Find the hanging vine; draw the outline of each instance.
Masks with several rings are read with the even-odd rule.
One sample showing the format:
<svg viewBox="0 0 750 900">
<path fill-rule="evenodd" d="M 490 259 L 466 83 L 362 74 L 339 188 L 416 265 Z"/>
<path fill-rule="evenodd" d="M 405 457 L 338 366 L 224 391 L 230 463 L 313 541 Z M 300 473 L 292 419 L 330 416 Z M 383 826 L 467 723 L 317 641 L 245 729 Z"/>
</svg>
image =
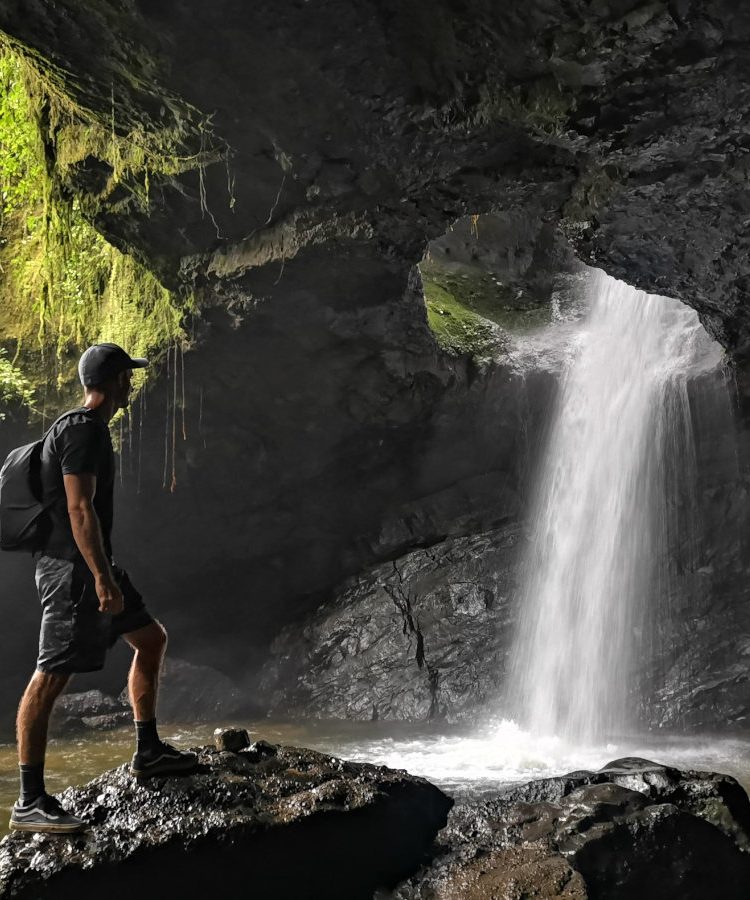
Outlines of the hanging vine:
<svg viewBox="0 0 750 900">
<path fill-rule="evenodd" d="M 58 173 L 90 153 L 113 164 L 108 191 L 121 183 L 134 184 L 134 173 L 142 173 L 141 203 L 149 203 L 149 172 L 173 172 L 204 165 L 214 157 L 203 139 L 201 154 L 191 157 L 170 155 L 168 139 L 136 130 L 123 137 L 116 129 L 113 93 L 110 121 L 102 125 L 72 107 L 51 76 L 45 80 L 29 61 L 8 47 L 0 46 L 0 346 L 7 352 L 0 359 L 0 384 L 24 385 L 17 397 L 33 409 L 44 394 L 44 414 L 70 402 L 77 390 L 76 359 L 84 345 L 113 340 L 134 355 L 156 355 L 169 345 L 186 343 L 185 321 L 196 307 L 193 295 L 181 296 L 166 289 L 150 271 L 109 244 L 86 220 L 77 200 L 64 199 L 51 169 L 44 135 L 55 133 L 54 164 Z M 139 370 L 134 380 L 138 390 L 147 374 Z M 0 389 L 0 402 L 9 391 Z"/>
</svg>

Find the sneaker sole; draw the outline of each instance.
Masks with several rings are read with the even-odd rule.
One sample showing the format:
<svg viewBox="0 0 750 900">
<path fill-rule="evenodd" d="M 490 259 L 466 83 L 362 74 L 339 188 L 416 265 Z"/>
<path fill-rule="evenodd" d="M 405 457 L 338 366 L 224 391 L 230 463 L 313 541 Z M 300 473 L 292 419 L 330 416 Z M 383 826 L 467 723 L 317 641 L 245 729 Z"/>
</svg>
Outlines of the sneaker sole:
<svg viewBox="0 0 750 900">
<path fill-rule="evenodd" d="M 170 774 L 184 774 L 195 770 L 198 766 L 198 760 L 181 763 L 164 763 L 155 765 L 146 769 L 136 769 L 131 766 L 130 771 L 133 776 L 137 778 L 146 778 L 154 776 Z"/>
<path fill-rule="evenodd" d="M 74 825 L 64 825 L 51 823 L 40 824 L 15 822 L 12 819 L 9 824 L 10 829 L 16 831 L 59 834 L 71 834 L 83 832 L 88 827 L 85 823 Z"/>
</svg>

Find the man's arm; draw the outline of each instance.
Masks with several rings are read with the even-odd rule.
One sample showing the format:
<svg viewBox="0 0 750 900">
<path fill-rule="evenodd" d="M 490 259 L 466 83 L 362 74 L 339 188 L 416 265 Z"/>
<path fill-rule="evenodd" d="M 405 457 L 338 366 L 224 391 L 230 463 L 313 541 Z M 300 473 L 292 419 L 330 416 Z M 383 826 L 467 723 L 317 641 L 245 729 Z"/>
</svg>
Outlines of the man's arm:
<svg viewBox="0 0 750 900">
<path fill-rule="evenodd" d="M 64 474 L 63 478 L 67 501 L 67 507 L 74 539 L 95 580 L 96 591 L 100 604 L 100 611 L 115 614 L 122 612 L 123 602 L 122 594 L 114 579 L 110 563 L 105 552 L 100 523 L 93 506 L 93 500 L 96 488 L 96 475 L 83 473 L 81 474 Z"/>
</svg>

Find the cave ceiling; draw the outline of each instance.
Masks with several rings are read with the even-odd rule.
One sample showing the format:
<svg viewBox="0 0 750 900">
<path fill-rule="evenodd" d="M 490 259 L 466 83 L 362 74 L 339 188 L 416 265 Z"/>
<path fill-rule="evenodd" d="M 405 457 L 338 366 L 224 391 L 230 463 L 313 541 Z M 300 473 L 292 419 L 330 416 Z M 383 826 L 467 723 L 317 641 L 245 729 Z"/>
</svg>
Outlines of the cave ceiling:
<svg viewBox="0 0 750 900">
<path fill-rule="evenodd" d="M 750 12 L 731 2 L 543 2 L 344 0 L 334 2 L 166 0 L 160 3 L 6 2 L 0 3 L 0 28 L 40 65 L 56 72 L 59 89 L 123 134 L 134 127 L 177 134 L 185 157 L 208 150 L 204 166 L 154 180 L 147 209 L 136 209 L 124 194 L 98 195 L 97 167 L 109 162 L 87 157 L 63 173 L 68 190 L 85 198 L 87 213 L 106 237 L 146 259 L 167 280 L 200 283 L 221 297 L 227 283 L 251 293 L 273 285 L 283 265 L 305 248 L 320 245 L 332 250 L 367 242 L 387 264 L 418 262 L 426 245 L 460 215 L 518 209 L 561 225 L 582 259 L 647 290 L 680 297 L 697 308 L 708 328 L 740 360 L 750 352 L 747 291 L 748 154 L 750 147 L 747 64 Z M 266 267 L 275 272 L 257 284 L 257 270 Z"/>
</svg>

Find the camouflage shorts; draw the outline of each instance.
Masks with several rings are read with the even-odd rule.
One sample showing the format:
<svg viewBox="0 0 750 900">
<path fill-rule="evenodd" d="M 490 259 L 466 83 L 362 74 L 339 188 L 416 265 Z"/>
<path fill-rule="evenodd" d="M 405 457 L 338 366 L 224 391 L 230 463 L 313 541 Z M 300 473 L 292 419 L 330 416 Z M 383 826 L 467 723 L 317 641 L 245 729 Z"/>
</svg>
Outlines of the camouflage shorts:
<svg viewBox="0 0 750 900">
<path fill-rule="evenodd" d="M 37 669 L 49 673 L 70 673 L 96 671 L 103 667 L 107 651 L 120 636 L 149 624 L 154 620 L 144 605 L 142 597 L 132 584 L 126 572 L 113 565 L 115 578 L 123 594 L 124 602 L 123 610 L 118 616 L 100 612 L 93 577 L 84 562 L 41 556 L 36 565 L 36 584 L 42 608 L 42 618 Z"/>
</svg>

